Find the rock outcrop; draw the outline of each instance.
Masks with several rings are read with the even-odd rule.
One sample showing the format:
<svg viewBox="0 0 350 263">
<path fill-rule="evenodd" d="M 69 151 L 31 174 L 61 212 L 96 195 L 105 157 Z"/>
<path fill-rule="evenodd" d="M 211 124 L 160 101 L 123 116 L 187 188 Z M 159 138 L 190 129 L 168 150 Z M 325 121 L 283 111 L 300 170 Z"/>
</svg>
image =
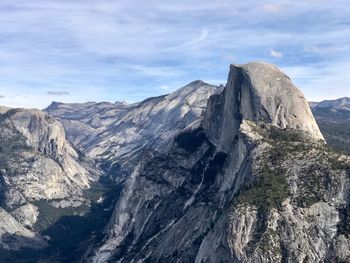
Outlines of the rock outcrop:
<svg viewBox="0 0 350 263">
<path fill-rule="evenodd" d="M 83 196 L 83 190 L 89 188 L 92 181 L 98 180 L 98 171 L 94 168 L 92 163 L 82 159 L 66 140 L 63 127 L 54 119 L 38 110 L 13 109 L 0 107 L 0 136 L 1 140 L 0 151 L 0 192 L 1 220 L 6 221 L 0 232 L 0 247 L 8 249 L 18 249 L 23 246 L 33 248 L 46 243 L 37 231 L 43 230 L 53 224 L 55 219 L 53 215 L 46 219 L 41 213 L 47 213 L 50 208 L 54 209 L 76 207 L 89 205 L 89 201 Z"/>
<path fill-rule="evenodd" d="M 300 130 L 314 139 L 323 141 L 323 137 L 319 129 L 308 105 L 307 101 L 301 92 L 282 71 L 273 65 L 262 63 L 250 63 L 243 65 L 231 65 L 230 71 L 226 88 L 222 94 L 213 97 L 209 102 L 208 108 L 206 112 L 206 119 L 203 125 L 211 141 L 219 145 L 224 146 L 236 136 L 239 129 L 240 124 L 245 120 L 268 123 L 282 129 L 287 128 Z"/>
</svg>

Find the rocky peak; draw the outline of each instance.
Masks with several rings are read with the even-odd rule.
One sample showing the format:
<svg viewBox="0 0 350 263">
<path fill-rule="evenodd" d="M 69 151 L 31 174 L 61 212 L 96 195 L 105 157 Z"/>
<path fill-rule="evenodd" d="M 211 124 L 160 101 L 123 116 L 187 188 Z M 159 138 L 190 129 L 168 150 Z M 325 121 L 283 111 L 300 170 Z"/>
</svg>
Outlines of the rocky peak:
<svg viewBox="0 0 350 263">
<path fill-rule="evenodd" d="M 7 112 L 15 129 L 19 131 L 26 139 L 28 144 L 43 153 L 49 155 L 54 158 L 67 154 L 77 157 L 76 153 L 67 142 L 65 137 L 65 133 L 63 128 L 61 124 L 51 117 L 38 110 L 34 109 L 12 109 Z"/>
<path fill-rule="evenodd" d="M 62 102 L 52 101 L 52 102 L 48 107 L 48 108 L 52 108 L 53 109 L 58 108 L 62 105 L 64 104 Z"/>
<path fill-rule="evenodd" d="M 9 138 L 21 138 L 21 143 L 24 144 L 21 151 L 17 150 L 23 155 L 34 154 L 48 160 L 46 163 L 52 162 L 61 168 L 55 172 L 62 176 L 61 180 L 65 180 L 70 183 L 75 183 L 74 187 L 85 188 L 89 186 L 89 182 L 92 180 L 92 176 L 84 166 L 87 163 L 83 162 L 79 163 L 79 155 L 66 139 L 64 129 L 60 123 L 53 118 L 39 110 L 33 109 L 20 109 L 2 108 L 0 119 L 0 125 L 2 133 L 3 144 L 7 151 L 16 150 L 6 144 Z M 32 167 L 44 170 L 46 170 L 38 164 Z M 31 189 L 28 185 L 26 190 Z M 25 178 L 24 173 L 21 178 Z M 43 180 L 42 184 L 47 183 Z M 24 163 L 18 163 L 19 166 Z M 27 169 L 29 174 L 31 170 Z M 55 176 L 49 174 L 46 176 Z M 37 195 L 41 196 L 42 192 Z M 57 189 L 53 190 L 59 192 Z"/>
<path fill-rule="evenodd" d="M 268 123 L 279 128 L 289 128 L 296 129 L 303 132 L 314 140 L 324 140 L 303 94 L 282 71 L 273 65 L 257 62 L 240 65 L 231 65 L 227 84 L 223 93 L 217 96 L 213 96 L 209 102 L 204 125 L 212 140 L 219 145 L 228 140 L 227 136 L 233 137 L 237 134 L 241 121 L 246 120 Z M 232 132 L 227 134 L 228 130 L 237 132 Z"/>
<path fill-rule="evenodd" d="M 167 100 L 172 100 L 176 98 L 188 100 L 191 95 L 194 96 L 199 96 L 202 94 L 207 93 L 211 93 L 211 90 L 216 89 L 220 89 L 201 80 L 196 80 L 191 82 L 183 87 L 168 95 L 165 97 L 169 99 Z"/>
</svg>

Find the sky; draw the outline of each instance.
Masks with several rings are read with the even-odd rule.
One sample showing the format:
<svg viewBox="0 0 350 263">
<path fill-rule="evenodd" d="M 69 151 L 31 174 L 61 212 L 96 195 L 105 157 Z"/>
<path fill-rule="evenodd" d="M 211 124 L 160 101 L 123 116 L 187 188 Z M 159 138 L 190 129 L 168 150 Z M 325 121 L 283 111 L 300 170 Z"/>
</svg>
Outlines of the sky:
<svg viewBox="0 0 350 263">
<path fill-rule="evenodd" d="M 29 107 L 44 108 L 53 101 L 72 102 L 101 101 L 120 101 L 133 102 L 171 92 L 194 80 L 202 80 L 211 84 L 225 84 L 230 64 L 241 64 L 253 61 L 262 61 L 275 64 L 283 70 L 304 93 L 308 100 L 315 101 L 350 96 L 350 0 L 261 1 L 255 0 L 240 1 L 236 0 L 136 0 L 0 0 L 0 105 L 15 107 Z"/>
</svg>

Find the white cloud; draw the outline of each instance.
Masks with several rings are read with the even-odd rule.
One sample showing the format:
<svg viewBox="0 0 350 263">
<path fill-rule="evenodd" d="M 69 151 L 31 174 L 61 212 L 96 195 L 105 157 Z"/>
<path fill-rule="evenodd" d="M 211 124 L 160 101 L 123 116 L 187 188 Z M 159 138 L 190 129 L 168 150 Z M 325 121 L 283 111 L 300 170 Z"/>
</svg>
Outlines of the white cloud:
<svg viewBox="0 0 350 263">
<path fill-rule="evenodd" d="M 264 4 L 262 7 L 263 10 L 270 13 L 275 13 L 280 12 L 283 8 L 283 6 L 279 4 L 273 4 L 269 3 L 271 4 Z"/>
<path fill-rule="evenodd" d="M 161 85 L 160 88 L 161 90 L 165 91 L 169 91 L 172 89 L 167 85 Z"/>
<path fill-rule="evenodd" d="M 337 52 L 337 49 L 333 47 L 321 47 L 313 45 L 309 45 L 304 48 L 304 52 L 314 53 L 321 54 L 329 53 L 333 53 Z"/>
<path fill-rule="evenodd" d="M 270 52 L 270 56 L 274 57 L 275 58 L 282 58 L 283 57 L 283 53 L 279 51 L 277 51 L 273 49 L 271 49 Z"/>
</svg>

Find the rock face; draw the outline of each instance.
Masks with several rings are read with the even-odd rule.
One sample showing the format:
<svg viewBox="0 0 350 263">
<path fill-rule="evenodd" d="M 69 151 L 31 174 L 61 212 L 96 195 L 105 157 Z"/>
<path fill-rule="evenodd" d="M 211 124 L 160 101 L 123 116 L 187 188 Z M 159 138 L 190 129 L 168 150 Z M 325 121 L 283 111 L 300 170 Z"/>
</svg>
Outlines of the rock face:
<svg viewBox="0 0 350 263">
<path fill-rule="evenodd" d="M 304 96 L 299 89 L 295 87 L 291 80 L 281 71 L 276 67 L 272 65 L 261 63 L 250 63 L 245 65 L 231 66 L 231 70 L 228 85 L 233 87 L 228 89 L 240 93 L 240 113 L 242 116 L 242 120 L 251 120 L 256 122 L 261 121 L 268 123 L 283 129 L 286 128 L 296 129 L 308 134 L 311 138 L 318 139 L 324 139 L 316 123 L 306 100 Z"/>
<path fill-rule="evenodd" d="M 349 255 L 344 248 L 349 248 L 349 185 L 350 159 L 327 149 L 304 96 L 283 73 L 273 66 L 262 63 L 251 63 L 246 65 L 232 66 L 227 85 L 223 92 L 210 98 L 205 115 L 200 125 L 189 127 L 174 137 L 169 146 L 160 152 L 153 149 L 143 150 L 139 161 L 128 178 L 121 196 L 117 203 L 112 217 L 106 229 L 106 238 L 91 251 L 84 260 L 94 262 L 286 262 L 349 261 Z"/>
<path fill-rule="evenodd" d="M 305 98 L 298 88 L 296 88 L 288 77 L 275 66 L 263 63 L 250 63 L 245 65 L 231 65 L 231 69 L 229 75 L 226 90 L 221 94 L 213 97 L 210 101 L 206 112 L 207 116 L 204 126 L 210 139 L 215 143 L 222 146 L 226 145 L 236 134 L 232 134 L 232 130 L 238 132 L 241 121 L 248 120 L 267 123 L 283 129 L 288 128 L 300 130 L 314 139 L 323 141 L 323 137 L 318 127 Z"/>
<path fill-rule="evenodd" d="M 0 107 L 0 136 L 1 140 L 0 151 L 0 194 L 1 218 L 3 222 L 0 233 L 0 247 L 8 249 L 18 249 L 23 246 L 33 248 L 45 245 L 43 238 L 35 232 L 49 226 L 51 219 L 43 218 L 42 212 L 46 213 L 50 207 L 57 208 L 67 208 L 88 205 L 88 201 L 83 195 L 83 190 L 89 187 L 91 182 L 96 181 L 98 177 L 98 173 L 89 162 L 82 160 L 77 153 L 66 140 L 63 127 L 51 117 L 37 110 L 12 109 Z M 44 203 L 48 206 L 43 207 Z"/>
<path fill-rule="evenodd" d="M 44 239 L 32 231 L 31 231 L 25 227 L 11 215 L 7 212 L 4 209 L 0 208 L 0 247 L 9 250 L 18 250 L 22 247 L 32 248 L 37 249 L 46 246 L 46 243 Z M 29 216 L 30 214 L 26 215 Z"/>
</svg>

